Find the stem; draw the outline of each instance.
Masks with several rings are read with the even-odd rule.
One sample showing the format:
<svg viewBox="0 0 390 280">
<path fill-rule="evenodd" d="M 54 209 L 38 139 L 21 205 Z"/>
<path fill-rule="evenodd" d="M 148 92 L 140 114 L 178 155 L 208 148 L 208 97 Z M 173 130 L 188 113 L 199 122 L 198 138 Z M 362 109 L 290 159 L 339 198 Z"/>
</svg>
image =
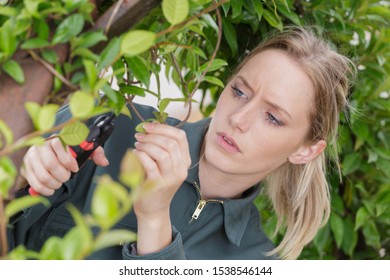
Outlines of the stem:
<svg viewBox="0 0 390 280">
<path fill-rule="evenodd" d="M 53 128 L 47 130 L 41 131 L 34 131 L 20 138 L 11 145 L 10 146 L 6 146 L 3 150 L 0 151 L 0 157 L 9 155 L 19 148 L 23 146 L 23 143 L 35 137 L 40 136 L 44 134 L 51 133 L 60 130 L 65 126 L 72 123 L 76 122 L 78 119 L 73 118 L 69 120 L 68 121 L 53 127 Z"/>
<path fill-rule="evenodd" d="M 68 80 L 54 69 L 51 65 L 44 60 L 33 51 L 28 51 L 28 52 L 34 60 L 42 64 L 45 68 L 59 79 L 72 90 L 77 90 L 79 89 Z"/>
<path fill-rule="evenodd" d="M 143 122 L 145 122 L 145 120 L 142 116 L 138 111 L 134 105 L 132 101 L 132 98 L 128 98 L 130 99 L 127 99 L 127 101 L 130 106 L 133 110 L 139 119 Z"/>
<path fill-rule="evenodd" d="M 184 92 L 185 96 L 188 96 L 188 91 L 187 84 L 186 84 L 181 72 L 181 70 L 174 55 L 171 52 L 170 54 L 173 64 L 174 68 L 176 71 L 180 79 L 182 88 Z"/>
<path fill-rule="evenodd" d="M 198 81 L 191 94 L 189 95 L 187 100 L 185 106 L 189 106 L 187 115 L 184 120 L 183 120 L 175 126 L 177 127 L 181 127 L 189 118 L 191 114 L 192 108 L 192 101 L 191 103 L 192 98 L 198 89 L 205 76 L 209 69 L 217 54 L 218 49 L 219 49 L 222 37 L 222 20 L 220 12 L 218 8 L 216 8 L 216 12 L 218 23 L 218 29 L 219 27 L 217 42 L 214 51 L 210 60 L 208 64 Z M 220 4 L 224 2 L 225 1 L 220 1 L 222 2 L 216 3 L 212 6 L 216 6 L 216 4 Z"/>
</svg>

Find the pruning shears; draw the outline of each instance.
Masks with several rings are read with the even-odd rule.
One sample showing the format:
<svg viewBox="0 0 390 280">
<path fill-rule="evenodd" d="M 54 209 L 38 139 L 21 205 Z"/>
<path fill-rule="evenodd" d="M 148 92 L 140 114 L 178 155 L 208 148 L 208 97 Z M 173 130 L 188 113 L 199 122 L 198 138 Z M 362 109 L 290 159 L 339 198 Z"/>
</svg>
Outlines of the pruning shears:
<svg viewBox="0 0 390 280">
<path fill-rule="evenodd" d="M 109 137 L 114 129 L 114 125 L 113 120 L 115 117 L 114 113 L 107 115 L 103 115 L 97 118 L 93 124 L 89 128 L 90 131 L 87 137 L 83 142 L 78 145 L 69 147 L 70 151 L 72 155 L 77 161 L 77 162 L 80 169 L 87 161 L 95 150 L 100 146 L 102 146 Z M 35 196 L 39 194 L 34 188 L 30 186 L 29 191 L 30 195 Z M 72 173 L 71 178 L 73 177 L 75 173 Z"/>
</svg>

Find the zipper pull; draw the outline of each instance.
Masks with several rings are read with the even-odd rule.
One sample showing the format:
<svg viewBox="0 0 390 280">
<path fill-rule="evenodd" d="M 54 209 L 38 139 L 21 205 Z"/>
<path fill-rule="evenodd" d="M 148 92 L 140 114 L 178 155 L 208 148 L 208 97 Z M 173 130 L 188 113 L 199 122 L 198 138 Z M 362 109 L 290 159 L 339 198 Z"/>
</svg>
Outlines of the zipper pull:
<svg viewBox="0 0 390 280">
<path fill-rule="evenodd" d="M 198 204 L 192 216 L 192 217 L 191 221 L 196 220 L 199 216 L 201 212 L 206 204 L 206 201 L 202 199 L 200 200 L 199 200 Z"/>
</svg>

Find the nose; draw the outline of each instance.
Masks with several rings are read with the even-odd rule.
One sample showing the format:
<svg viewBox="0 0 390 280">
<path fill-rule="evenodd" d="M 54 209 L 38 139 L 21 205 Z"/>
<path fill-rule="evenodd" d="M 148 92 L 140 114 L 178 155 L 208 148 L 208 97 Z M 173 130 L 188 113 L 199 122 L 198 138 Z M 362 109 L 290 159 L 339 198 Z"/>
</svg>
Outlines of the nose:
<svg viewBox="0 0 390 280">
<path fill-rule="evenodd" d="M 230 116 L 229 120 L 231 125 L 234 129 L 238 129 L 241 133 L 247 132 L 249 130 L 253 123 L 255 119 L 255 110 L 249 106 L 244 106 L 239 108 Z M 245 104 L 248 105 L 250 104 Z"/>
</svg>

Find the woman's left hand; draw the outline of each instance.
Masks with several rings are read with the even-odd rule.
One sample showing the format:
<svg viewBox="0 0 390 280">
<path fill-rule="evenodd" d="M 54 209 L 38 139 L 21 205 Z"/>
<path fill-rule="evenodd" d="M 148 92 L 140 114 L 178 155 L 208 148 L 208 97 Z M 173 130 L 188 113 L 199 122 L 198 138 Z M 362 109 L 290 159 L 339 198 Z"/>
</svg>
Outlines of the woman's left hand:
<svg viewBox="0 0 390 280">
<path fill-rule="evenodd" d="M 156 185 L 149 191 L 135 202 L 134 209 L 138 223 L 138 234 L 137 249 L 139 254 L 149 253 L 160 250 L 169 244 L 172 240 L 171 231 L 171 224 L 169 214 L 169 209 L 173 196 L 186 178 L 191 162 L 188 143 L 185 132 L 180 129 L 157 123 L 146 123 L 144 126 L 146 133 L 137 133 L 135 136 L 138 142 L 136 143 L 134 152 L 145 169 L 147 179 L 155 181 Z M 162 232 L 167 233 L 162 237 Z M 154 241 L 159 244 L 153 245 Z M 162 238 L 165 240 L 157 241 Z"/>
</svg>

